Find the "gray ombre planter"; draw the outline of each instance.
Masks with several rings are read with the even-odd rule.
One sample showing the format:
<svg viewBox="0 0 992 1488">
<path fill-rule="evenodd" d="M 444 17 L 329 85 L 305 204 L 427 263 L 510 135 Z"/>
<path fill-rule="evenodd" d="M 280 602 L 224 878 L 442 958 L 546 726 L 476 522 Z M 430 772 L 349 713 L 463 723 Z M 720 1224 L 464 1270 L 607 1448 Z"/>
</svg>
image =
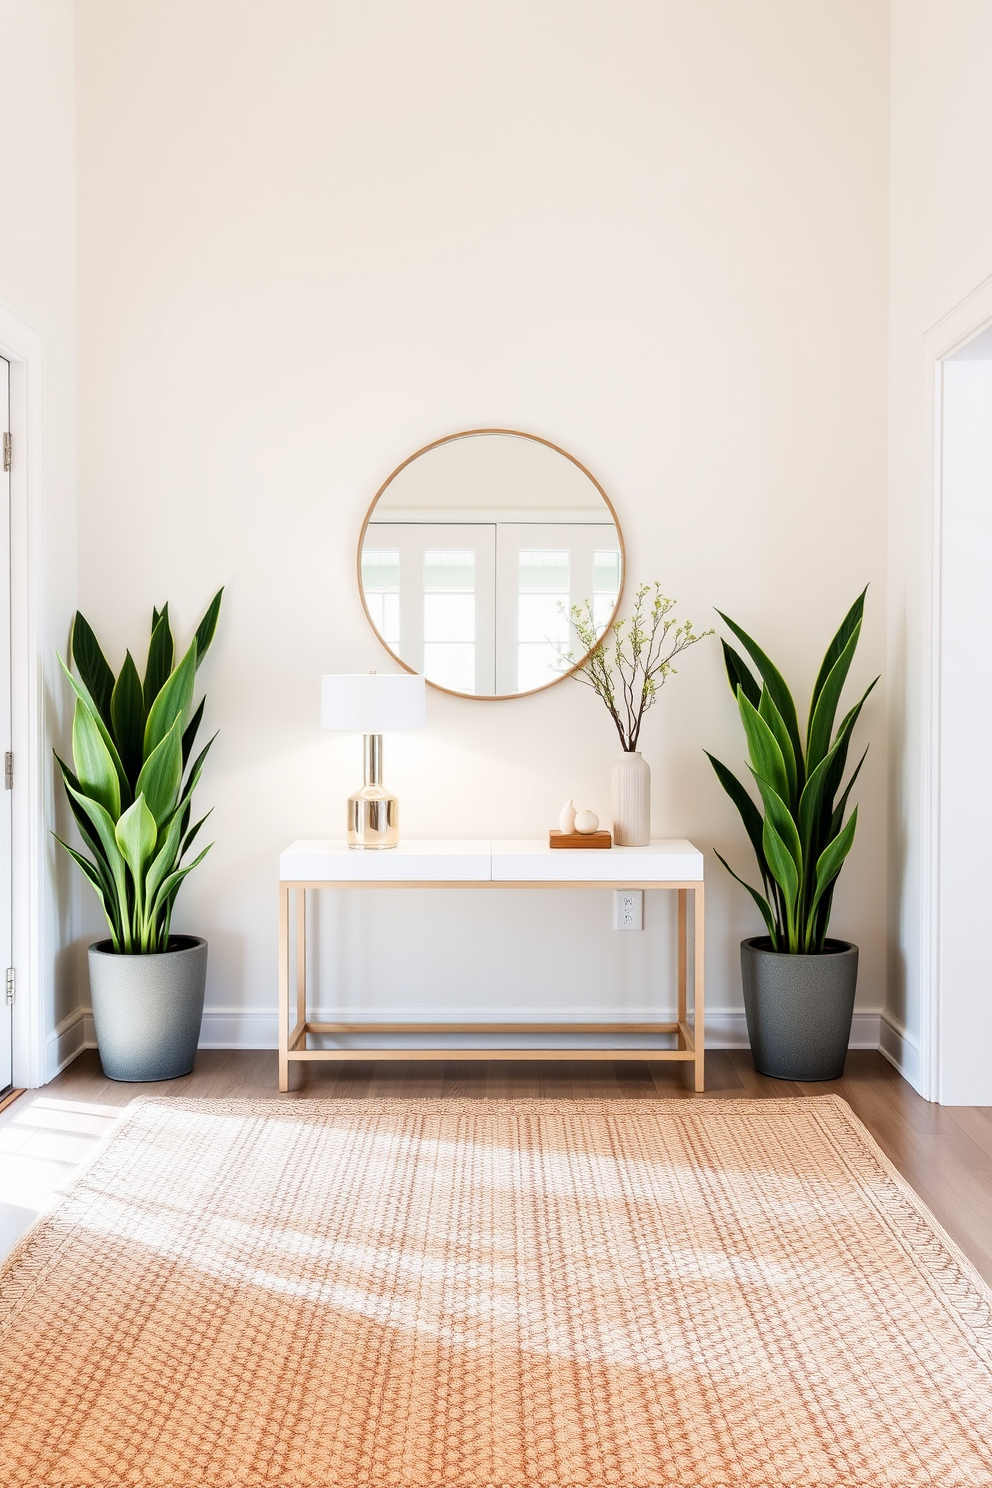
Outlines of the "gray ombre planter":
<svg viewBox="0 0 992 1488">
<path fill-rule="evenodd" d="M 158 954 L 115 954 L 108 939 L 92 945 L 88 949 L 91 998 L 99 1053 L 104 1074 L 113 1080 L 129 1082 L 159 1081 L 184 1076 L 192 1071 L 202 1018 L 207 964 L 207 941 L 196 937 L 174 936 L 170 942 L 175 948 Z"/>
<path fill-rule="evenodd" d="M 833 1080 L 842 1075 L 851 1032 L 858 968 L 858 947 L 843 941 L 826 939 L 824 952 L 815 956 L 773 952 L 769 936 L 750 938 L 741 942 L 742 981 L 748 1032 L 756 1071 L 776 1078 L 803 1081 Z"/>
</svg>

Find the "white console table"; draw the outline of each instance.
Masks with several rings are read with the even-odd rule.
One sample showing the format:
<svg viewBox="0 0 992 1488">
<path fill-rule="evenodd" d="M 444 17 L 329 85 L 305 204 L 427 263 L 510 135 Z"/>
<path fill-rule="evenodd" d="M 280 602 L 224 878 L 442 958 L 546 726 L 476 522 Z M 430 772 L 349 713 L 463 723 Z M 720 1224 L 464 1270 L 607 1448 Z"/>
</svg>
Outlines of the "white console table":
<svg viewBox="0 0 992 1488">
<path fill-rule="evenodd" d="M 406 841 L 387 851 L 354 851 L 342 841 L 299 840 L 280 855 L 279 932 L 279 1090 L 288 1090 L 289 1064 L 296 1061 L 394 1059 L 578 1059 L 631 1058 L 692 1063 L 696 1092 L 704 1089 L 704 890 L 702 853 L 686 840 L 658 840 L 639 848 L 551 850 L 544 840 L 505 840 Z M 611 888 L 670 889 L 678 894 L 677 977 L 677 1018 L 675 1022 L 559 1023 L 368 1023 L 308 1021 L 306 891 L 334 888 L 486 889 Z M 674 1046 L 626 1048 L 492 1048 L 308 1047 L 309 1035 L 529 1033 L 636 1034 L 674 1036 Z M 692 1019 L 688 1004 L 688 899 L 693 898 Z M 295 943 L 295 1018 L 290 1022 L 293 939 Z M 295 895 L 295 938 L 292 932 L 291 901 Z"/>
</svg>

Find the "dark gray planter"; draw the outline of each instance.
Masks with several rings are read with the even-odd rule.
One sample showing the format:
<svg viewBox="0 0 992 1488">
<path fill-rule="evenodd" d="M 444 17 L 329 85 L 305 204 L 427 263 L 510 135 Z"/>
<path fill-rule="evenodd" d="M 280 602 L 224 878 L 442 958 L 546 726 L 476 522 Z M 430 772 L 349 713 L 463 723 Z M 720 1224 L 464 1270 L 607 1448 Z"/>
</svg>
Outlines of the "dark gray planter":
<svg viewBox="0 0 992 1488">
<path fill-rule="evenodd" d="M 99 1052 L 104 1074 L 114 1080 L 130 1082 L 156 1081 L 177 1078 L 192 1071 L 202 1018 L 207 964 L 207 941 L 199 938 L 178 935 L 170 940 L 170 949 L 159 954 L 115 954 L 108 939 L 88 947 L 91 998 Z"/>
<path fill-rule="evenodd" d="M 858 966 L 858 947 L 843 941 L 826 939 L 824 952 L 818 955 L 798 955 L 772 951 L 769 936 L 751 938 L 741 942 L 741 966 L 747 1026 L 756 1071 L 782 1080 L 815 1081 L 836 1079 L 842 1076 L 852 1025 Z"/>
</svg>

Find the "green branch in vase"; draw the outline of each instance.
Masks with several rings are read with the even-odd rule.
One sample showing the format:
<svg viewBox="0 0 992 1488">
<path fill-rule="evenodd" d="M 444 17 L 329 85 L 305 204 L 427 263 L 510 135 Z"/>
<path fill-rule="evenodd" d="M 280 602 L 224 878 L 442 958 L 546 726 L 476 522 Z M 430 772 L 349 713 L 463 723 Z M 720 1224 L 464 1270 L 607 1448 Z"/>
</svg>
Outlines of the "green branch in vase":
<svg viewBox="0 0 992 1488">
<path fill-rule="evenodd" d="M 614 623 L 612 641 L 598 629 L 589 600 L 571 607 L 567 614 L 583 652 L 579 655 L 563 652 L 562 663 L 571 668 L 574 679 L 590 687 L 604 703 L 612 719 L 625 753 L 637 750 L 644 716 L 653 705 L 667 677 L 678 670 L 672 662 L 693 644 L 714 633 L 712 629 L 696 634 L 690 621 L 679 622 L 672 612 L 676 602 L 662 594 L 660 583 L 642 585 L 636 590 L 633 614 Z"/>
</svg>

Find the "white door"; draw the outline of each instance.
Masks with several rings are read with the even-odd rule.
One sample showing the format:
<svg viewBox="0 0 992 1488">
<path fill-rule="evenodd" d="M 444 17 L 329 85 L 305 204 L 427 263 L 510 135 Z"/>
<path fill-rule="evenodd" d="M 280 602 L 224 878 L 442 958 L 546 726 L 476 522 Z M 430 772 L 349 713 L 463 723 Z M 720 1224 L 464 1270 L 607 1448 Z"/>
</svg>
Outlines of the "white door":
<svg viewBox="0 0 992 1488">
<path fill-rule="evenodd" d="M 10 426 L 9 363 L 0 357 L 0 429 L 3 433 L 4 454 L 0 476 L 0 750 L 6 755 L 10 749 L 11 729 L 10 648 L 10 510 L 9 435 Z M 7 969 L 11 964 L 11 798 L 8 757 L 5 761 L 3 789 L 0 793 L 0 1092 L 10 1086 L 12 1077 L 12 1008 L 7 999 Z"/>
</svg>

